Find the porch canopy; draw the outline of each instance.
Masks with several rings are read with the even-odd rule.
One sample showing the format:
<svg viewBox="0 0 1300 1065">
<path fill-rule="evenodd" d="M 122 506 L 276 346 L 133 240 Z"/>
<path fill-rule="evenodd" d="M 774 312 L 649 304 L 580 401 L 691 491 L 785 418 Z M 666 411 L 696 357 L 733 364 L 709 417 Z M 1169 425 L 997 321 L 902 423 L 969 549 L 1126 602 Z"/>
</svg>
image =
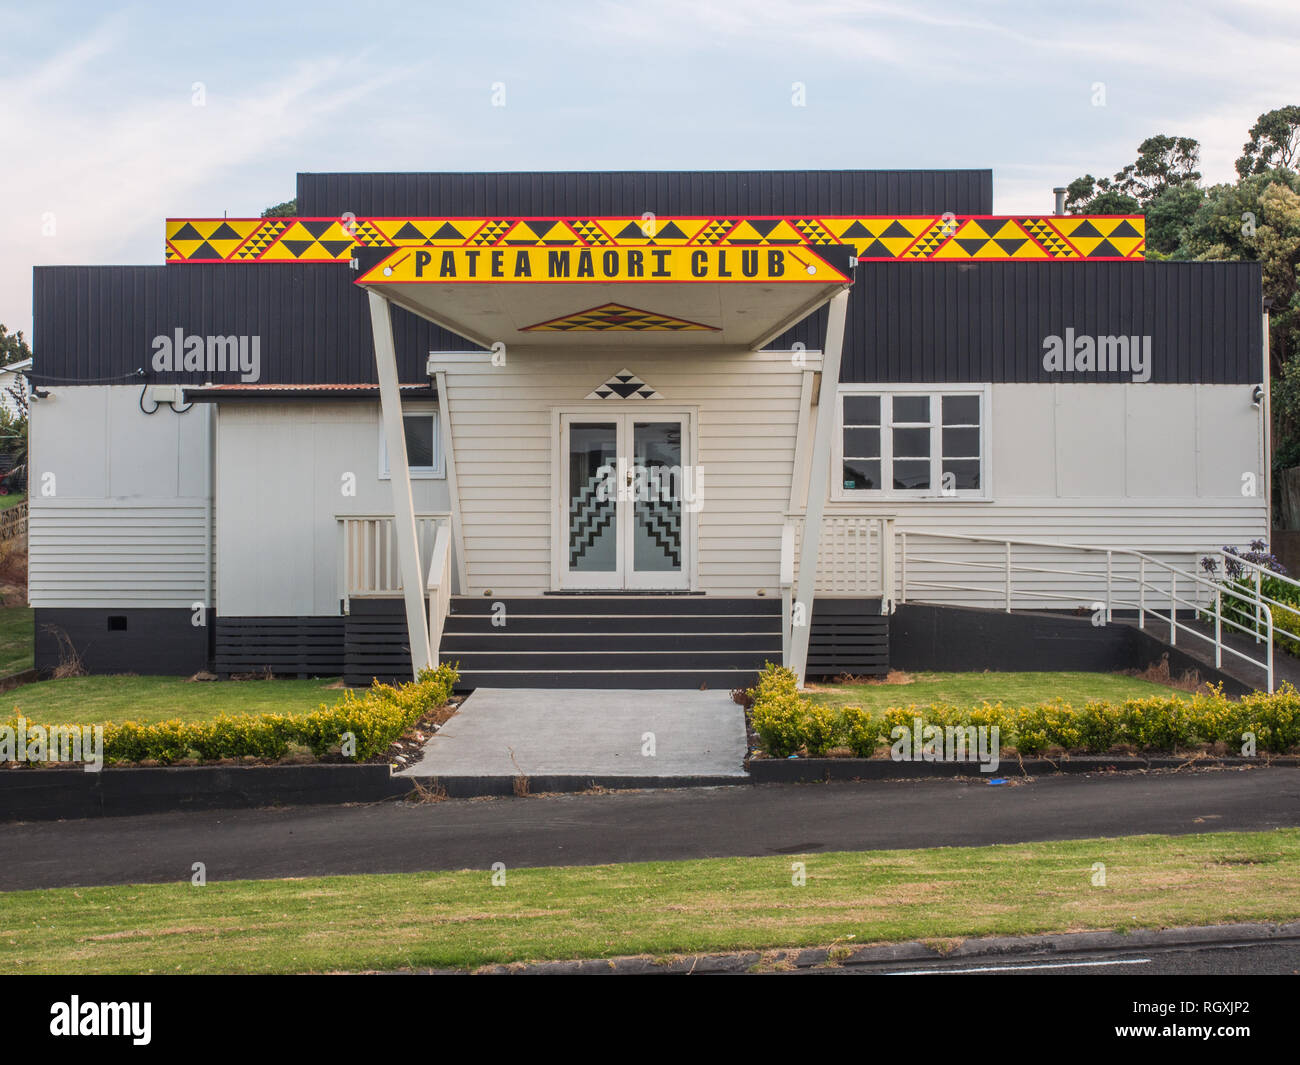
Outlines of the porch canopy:
<svg viewBox="0 0 1300 1065">
<path fill-rule="evenodd" d="M 755 350 L 768 344 L 850 284 L 854 249 L 848 245 L 687 246 L 646 241 L 590 247 L 548 244 L 538 239 L 526 246 L 359 248 L 357 285 L 482 346 L 579 347 L 610 346 L 610 333 L 619 335 L 619 345 L 650 349 L 718 347 Z"/>
<path fill-rule="evenodd" d="M 402 415 L 390 306 L 398 305 L 488 349 L 518 347 L 611 347 L 753 350 L 761 348 L 826 303 L 834 301 L 823 356 L 823 372 L 838 380 L 847 294 L 855 262 L 853 245 L 758 241 L 750 245 L 710 246 L 670 237 L 656 244 L 650 227 L 633 229 L 628 242 L 604 236 L 595 246 L 558 230 L 561 220 L 529 220 L 508 230 L 523 235 L 503 244 L 501 232 L 483 244 L 356 249 L 357 284 L 369 293 L 382 415 L 393 456 L 394 519 L 414 673 L 434 664 L 443 608 L 425 602 L 402 427 Z M 824 493 L 810 493 L 807 541 L 797 589 L 812 588 Z M 814 483 L 824 483 L 829 470 L 829 404 L 821 404 L 813 458 Z M 807 626 L 795 636 L 795 653 L 806 652 Z M 436 544 L 431 573 L 448 565 Z"/>
</svg>

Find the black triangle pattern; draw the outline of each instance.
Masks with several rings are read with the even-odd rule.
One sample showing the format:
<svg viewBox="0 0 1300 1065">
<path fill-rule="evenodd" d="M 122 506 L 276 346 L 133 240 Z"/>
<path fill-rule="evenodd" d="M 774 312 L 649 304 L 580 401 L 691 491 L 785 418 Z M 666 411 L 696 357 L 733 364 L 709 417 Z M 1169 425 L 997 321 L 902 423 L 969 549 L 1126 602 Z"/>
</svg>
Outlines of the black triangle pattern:
<svg viewBox="0 0 1300 1065">
<path fill-rule="evenodd" d="M 611 377 L 584 398 L 589 399 L 654 399 L 661 398 L 659 394 L 627 369 L 623 369 Z"/>
</svg>

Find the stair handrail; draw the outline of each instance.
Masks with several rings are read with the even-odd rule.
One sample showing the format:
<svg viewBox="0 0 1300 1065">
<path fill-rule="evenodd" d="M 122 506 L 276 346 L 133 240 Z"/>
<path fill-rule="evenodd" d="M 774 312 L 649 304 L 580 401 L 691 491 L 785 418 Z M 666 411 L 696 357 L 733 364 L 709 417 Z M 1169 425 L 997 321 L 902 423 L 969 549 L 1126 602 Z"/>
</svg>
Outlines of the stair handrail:
<svg viewBox="0 0 1300 1065">
<path fill-rule="evenodd" d="M 1273 609 L 1278 606 L 1294 614 L 1300 632 L 1300 609 L 1262 594 L 1262 572 L 1274 577 L 1279 575 L 1224 551 L 1173 551 L 1200 559 L 1217 555 L 1255 568 L 1255 589 L 1233 589 L 1230 593 L 1254 607 L 1255 626 L 1246 626 L 1222 615 L 1223 583 L 1192 570 L 1181 569 L 1136 549 L 1025 538 L 993 537 L 914 529 L 898 533 L 902 549 L 902 582 L 899 601 L 907 602 L 909 581 L 912 587 L 989 592 L 989 588 L 911 579 L 907 572 L 908 561 L 998 571 L 1004 574 L 1004 610 L 1011 613 L 1013 597 L 1063 599 L 1060 593 L 1013 588 L 1014 571 L 1098 578 L 1097 572 L 1015 564 L 1012 551 L 1017 546 L 1053 549 L 1106 556 L 1106 622 L 1111 621 L 1115 607 L 1136 607 L 1139 628 L 1144 629 L 1147 614 L 1169 624 L 1171 646 L 1176 646 L 1179 629 L 1214 645 L 1215 667 L 1221 667 L 1224 651 L 1265 670 L 1268 691 L 1274 691 Z M 908 537 L 952 540 L 1004 547 L 1005 559 L 996 563 L 921 557 L 908 553 Z M 1207 604 L 1179 593 L 1178 579 L 1191 581 L 1193 597 L 1197 589 L 1205 589 L 1214 601 L 1215 630 L 1213 638 L 1177 619 L 1179 605 L 1190 607 L 1197 615 L 1207 610 Z M 1264 659 L 1258 660 L 1222 640 L 1223 624 L 1259 641 L 1261 629 L 1266 633 Z M 1134 559 L 1138 564 L 1138 577 L 1115 573 L 1113 563 L 1116 556 Z M 1115 598 L 1115 581 L 1136 583 L 1138 596 L 1135 602 Z M 1146 604 L 1146 593 L 1149 588 L 1169 597 L 1168 614 Z M 1146 578 L 1149 565 L 1167 575 L 1168 588 L 1162 588 Z M 1286 582 L 1300 587 L 1300 583 L 1285 577 Z"/>
<path fill-rule="evenodd" d="M 438 527 L 435 537 L 426 588 L 428 596 L 428 612 L 431 665 L 435 668 L 439 665 L 439 650 L 445 622 L 450 610 L 452 589 L 451 566 L 451 531 L 448 523 L 442 523 Z"/>
<path fill-rule="evenodd" d="M 794 519 L 788 517 L 783 524 L 780 551 L 779 581 L 782 604 L 782 664 L 788 664 L 790 660 L 793 618 L 793 590 L 795 573 L 794 552 L 794 542 L 795 530 Z"/>
</svg>

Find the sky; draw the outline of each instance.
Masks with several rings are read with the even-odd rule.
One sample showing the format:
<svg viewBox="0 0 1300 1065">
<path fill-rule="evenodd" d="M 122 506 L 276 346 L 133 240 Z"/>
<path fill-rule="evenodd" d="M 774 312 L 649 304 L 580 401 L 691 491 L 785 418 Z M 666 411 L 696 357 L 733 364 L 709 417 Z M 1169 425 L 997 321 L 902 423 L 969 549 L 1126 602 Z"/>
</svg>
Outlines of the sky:
<svg viewBox="0 0 1300 1065">
<path fill-rule="evenodd" d="M 993 168 L 995 212 L 1051 212 L 1053 188 L 1085 173 L 1110 175 L 1135 158 L 1138 143 L 1157 132 L 1199 139 L 1206 181 L 1228 181 L 1252 123 L 1266 110 L 1300 101 L 1300 4 L 1293 0 L 1237 0 L 1230 2 L 967 0 L 687 0 L 452 3 L 386 2 L 61 3 L 0 1 L 0 323 L 31 333 L 31 267 L 48 264 L 161 264 L 165 217 L 253 216 L 293 196 L 297 171 L 418 170 Z"/>
</svg>

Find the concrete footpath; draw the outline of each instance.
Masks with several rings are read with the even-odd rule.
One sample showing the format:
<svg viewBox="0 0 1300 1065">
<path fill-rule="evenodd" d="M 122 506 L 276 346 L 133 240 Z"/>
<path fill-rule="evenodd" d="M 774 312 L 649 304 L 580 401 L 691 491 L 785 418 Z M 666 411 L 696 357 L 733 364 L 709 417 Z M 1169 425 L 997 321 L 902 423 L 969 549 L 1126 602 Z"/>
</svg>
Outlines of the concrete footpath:
<svg viewBox="0 0 1300 1065">
<path fill-rule="evenodd" d="M 403 770 L 400 775 L 418 777 L 546 777 L 557 776 L 662 778 L 747 778 L 742 764 L 747 749 L 743 709 L 724 691 L 476 689 L 443 728 L 426 742 L 420 760 Z"/>
</svg>

